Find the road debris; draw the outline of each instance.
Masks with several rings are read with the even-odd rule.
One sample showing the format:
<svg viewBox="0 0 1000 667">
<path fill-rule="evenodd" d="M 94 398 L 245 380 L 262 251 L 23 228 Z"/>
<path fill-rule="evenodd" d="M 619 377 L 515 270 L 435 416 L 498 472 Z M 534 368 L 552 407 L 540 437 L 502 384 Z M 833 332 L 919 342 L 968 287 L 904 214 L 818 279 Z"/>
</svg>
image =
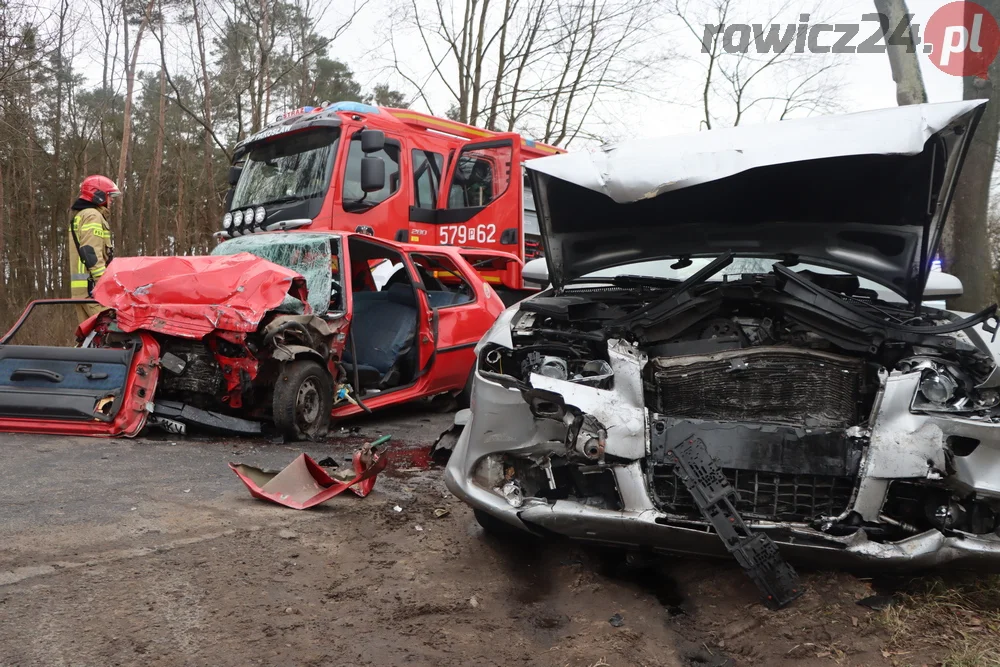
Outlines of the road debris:
<svg viewBox="0 0 1000 667">
<path fill-rule="evenodd" d="M 371 492 L 377 476 L 386 466 L 388 459 L 376 451 L 376 447 L 388 441 L 392 436 L 385 436 L 355 452 L 353 459 L 353 478 L 347 470 L 330 473 L 305 454 L 300 454 L 291 464 L 281 471 L 267 471 L 251 466 L 231 462 L 230 466 L 256 499 L 267 500 L 295 509 L 305 509 L 322 503 L 349 489 L 360 497 L 366 497 Z"/>
<path fill-rule="evenodd" d="M 450 510 L 445 508 L 437 508 L 433 511 L 436 518 L 442 518 L 450 514 Z"/>
<path fill-rule="evenodd" d="M 470 409 L 462 409 L 456 413 L 453 424 L 446 430 L 442 432 L 431 448 L 431 456 L 433 460 L 439 463 L 446 463 L 450 457 L 451 453 L 458 441 L 460 435 L 471 414 Z"/>
<path fill-rule="evenodd" d="M 618 613 L 616 613 L 609 619 L 609 623 L 614 627 L 622 627 L 624 624 L 624 619 L 622 615 Z"/>
<path fill-rule="evenodd" d="M 858 605 L 866 607 L 875 611 L 880 611 L 885 609 L 895 603 L 895 598 L 891 595 L 873 595 L 857 601 Z"/>
</svg>

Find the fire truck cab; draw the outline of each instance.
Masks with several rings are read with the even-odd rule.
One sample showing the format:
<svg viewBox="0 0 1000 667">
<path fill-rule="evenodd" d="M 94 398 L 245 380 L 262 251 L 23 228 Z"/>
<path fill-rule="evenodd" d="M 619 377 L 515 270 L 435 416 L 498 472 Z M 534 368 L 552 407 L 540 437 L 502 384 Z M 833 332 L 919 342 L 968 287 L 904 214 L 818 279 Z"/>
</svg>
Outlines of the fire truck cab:
<svg viewBox="0 0 1000 667">
<path fill-rule="evenodd" d="M 526 261 L 542 254 L 531 194 L 526 188 L 522 165 L 525 160 L 561 152 L 558 148 L 529 141 L 514 133 L 498 133 L 409 110 L 378 107 L 352 101 L 316 107 L 307 107 L 279 116 L 271 125 L 237 144 L 229 177 L 231 187 L 219 237 L 228 238 L 259 232 L 286 230 L 359 232 L 402 242 L 462 246 L 511 253 Z M 519 271 L 502 271 L 482 270 L 483 279 L 514 290 L 523 289 Z"/>
</svg>

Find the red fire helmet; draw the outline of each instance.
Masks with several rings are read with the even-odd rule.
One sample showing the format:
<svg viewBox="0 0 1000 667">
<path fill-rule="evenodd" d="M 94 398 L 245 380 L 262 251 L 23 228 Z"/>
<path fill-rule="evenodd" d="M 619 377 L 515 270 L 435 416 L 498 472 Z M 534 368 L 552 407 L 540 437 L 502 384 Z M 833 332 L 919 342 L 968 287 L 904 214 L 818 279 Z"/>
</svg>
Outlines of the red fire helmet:
<svg viewBox="0 0 1000 667">
<path fill-rule="evenodd" d="M 121 192 L 116 184 L 110 178 L 100 175 L 92 175 L 85 178 L 81 184 L 79 198 L 95 204 L 99 206 L 106 205 L 110 198 L 116 198 L 120 196 Z"/>
</svg>

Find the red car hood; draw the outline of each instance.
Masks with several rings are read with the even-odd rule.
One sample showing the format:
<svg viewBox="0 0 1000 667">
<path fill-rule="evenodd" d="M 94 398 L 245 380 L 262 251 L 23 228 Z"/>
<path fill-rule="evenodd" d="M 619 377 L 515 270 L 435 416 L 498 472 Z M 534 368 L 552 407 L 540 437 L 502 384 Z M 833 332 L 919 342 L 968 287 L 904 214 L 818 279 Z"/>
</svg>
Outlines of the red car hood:
<svg viewBox="0 0 1000 667">
<path fill-rule="evenodd" d="M 266 313 L 277 307 L 290 295 L 306 303 L 306 280 L 295 272 L 247 253 L 230 256 L 154 257 L 115 258 L 94 289 L 93 296 L 99 303 L 116 311 L 118 326 L 124 331 L 149 330 L 182 337 L 199 339 L 216 329 L 237 332 L 254 332 Z"/>
</svg>

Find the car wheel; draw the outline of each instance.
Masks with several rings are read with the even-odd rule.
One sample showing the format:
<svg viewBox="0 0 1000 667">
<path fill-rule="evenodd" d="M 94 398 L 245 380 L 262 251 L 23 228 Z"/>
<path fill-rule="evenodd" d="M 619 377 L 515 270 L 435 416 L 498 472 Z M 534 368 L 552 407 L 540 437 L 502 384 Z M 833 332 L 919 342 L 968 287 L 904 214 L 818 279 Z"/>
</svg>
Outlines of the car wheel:
<svg viewBox="0 0 1000 667">
<path fill-rule="evenodd" d="M 294 361 L 284 366 L 275 385 L 273 395 L 273 420 L 277 430 L 290 439 L 314 439 L 325 434 L 329 424 L 333 397 L 332 382 L 328 372 L 316 361 Z"/>
<path fill-rule="evenodd" d="M 475 509 L 473 510 L 476 520 L 486 533 L 493 536 L 511 539 L 531 539 L 532 534 L 518 529 L 501 520 L 496 518 L 482 510 Z"/>
</svg>

